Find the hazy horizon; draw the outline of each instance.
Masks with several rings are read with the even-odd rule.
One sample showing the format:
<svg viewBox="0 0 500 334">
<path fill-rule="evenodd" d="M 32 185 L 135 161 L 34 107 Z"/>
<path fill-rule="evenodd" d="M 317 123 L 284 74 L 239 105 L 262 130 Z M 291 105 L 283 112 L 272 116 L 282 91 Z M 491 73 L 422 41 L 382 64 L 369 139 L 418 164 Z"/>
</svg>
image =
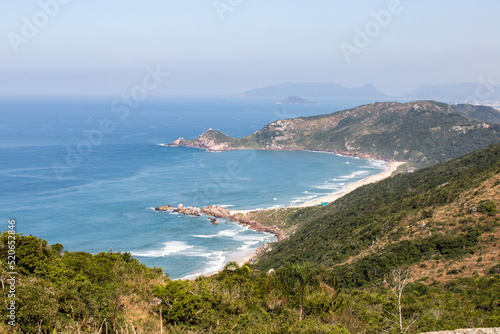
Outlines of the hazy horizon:
<svg viewBox="0 0 500 334">
<path fill-rule="evenodd" d="M 145 4 L 120 2 L 116 0 L 100 3 L 96 1 L 44 0 L 18 3 L 0 0 L 6 9 L 0 13 L 0 95 L 105 95 L 126 94 L 135 86 L 144 86 L 149 95 L 167 95 L 227 96 L 284 82 L 303 83 L 335 83 L 351 88 L 371 84 L 389 97 L 404 94 L 420 86 L 463 82 L 500 81 L 500 69 L 497 64 L 500 54 L 497 15 L 500 11 L 500 2 L 490 0 L 479 2 L 443 0 L 439 2 L 402 0 L 349 2 L 319 0 L 313 3 L 296 0 L 278 0 L 273 2 L 236 0 L 194 0 L 189 2 L 152 0 Z"/>
</svg>

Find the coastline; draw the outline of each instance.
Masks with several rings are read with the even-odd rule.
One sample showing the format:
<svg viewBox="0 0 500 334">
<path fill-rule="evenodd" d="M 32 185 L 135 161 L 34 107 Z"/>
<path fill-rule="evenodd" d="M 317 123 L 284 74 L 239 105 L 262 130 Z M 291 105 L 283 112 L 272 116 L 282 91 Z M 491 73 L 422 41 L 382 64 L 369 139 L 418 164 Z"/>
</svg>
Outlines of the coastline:
<svg viewBox="0 0 500 334">
<path fill-rule="evenodd" d="M 396 171 L 398 167 L 406 163 L 407 162 L 391 161 L 387 163 L 387 168 L 383 171 L 374 175 L 368 177 L 357 182 L 349 184 L 342 190 L 338 192 L 328 195 L 297 205 L 284 207 L 285 208 L 301 208 L 320 205 L 320 204 L 325 202 L 329 203 L 334 201 L 362 186 L 380 181 L 392 175 Z M 248 210 L 229 210 L 232 215 L 239 214 L 245 215 L 250 212 L 262 211 L 267 209 L 259 209 L 255 210 L 252 209 Z"/>
<path fill-rule="evenodd" d="M 391 161 L 387 163 L 386 170 L 366 178 L 354 183 L 349 184 L 340 192 L 321 197 L 311 201 L 294 206 L 290 206 L 285 208 L 301 208 L 313 206 L 317 206 L 324 202 L 330 203 L 342 197 L 360 187 L 369 184 L 378 182 L 391 176 L 396 171 L 398 167 L 406 163 L 407 162 Z M 251 263 L 269 246 L 265 243 L 262 247 L 257 248 L 255 252 L 236 261 L 240 267 L 241 266 L 247 263 Z M 230 210 L 232 215 L 241 215 L 246 216 L 246 213 L 267 210 L 269 209 L 260 209 L 256 210 Z"/>
<path fill-rule="evenodd" d="M 297 205 L 284 207 L 285 209 L 292 208 L 302 208 L 321 205 L 321 203 L 330 203 L 342 197 L 360 187 L 369 184 L 378 182 L 391 176 L 401 166 L 407 162 L 393 161 L 387 162 L 385 170 L 356 182 L 346 185 L 341 191 L 328 195 Z M 201 210 L 209 216 L 228 219 L 236 223 L 261 232 L 266 232 L 274 234 L 279 242 L 286 237 L 286 233 L 273 226 L 265 226 L 258 222 L 249 220 L 246 213 L 256 212 L 273 209 L 230 210 L 210 206 Z M 269 243 L 264 244 L 253 252 L 242 257 L 233 259 L 240 267 L 247 263 L 251 263 L 262 253 L 269 247 Z M 199 276 L 211 276 L 221 271 L 223 267 L 219 268 L 221 269 L 202 274 L 194 274 L 181 278 L 184 279 L 195 279 Z M 205 210 L 206 209 L 214 208 L 217 210 L 224 210 L 219 214 Z M 189 210 L 194 208 L 185 208 Z"/>
</svg>

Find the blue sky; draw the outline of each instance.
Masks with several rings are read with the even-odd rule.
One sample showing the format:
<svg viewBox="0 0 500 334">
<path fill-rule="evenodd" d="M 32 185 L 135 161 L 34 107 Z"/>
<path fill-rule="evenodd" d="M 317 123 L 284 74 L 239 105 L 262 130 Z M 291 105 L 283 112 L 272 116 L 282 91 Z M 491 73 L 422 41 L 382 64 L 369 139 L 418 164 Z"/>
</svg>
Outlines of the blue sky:
<svg viewBox="0 0 500 334">
<path fill-rule="evenodd" d="M 454 82 L 477 82 L 479 78 L 491 76 L 496 82 L 500 82 L 500 0 L 469 1 L 459 0 L 356 0 L 164 0 L 132 1 L 62 0 L 18 1 L 0 0 L 1 10 L 0 15 L 0 95 L 120 94 L 141 83 L 149 67 L 158 67 L 170 74 L 153 93 L 160 95 L 227 95 L 282 82 L 335 82 L 351 88 L 371 83 L 387 94 L 394 95 L 406 92 L 423 84 L 442 84 Z M 35 26 L 36 31 L 28 29 L 27 25 Z"/>
</svg>

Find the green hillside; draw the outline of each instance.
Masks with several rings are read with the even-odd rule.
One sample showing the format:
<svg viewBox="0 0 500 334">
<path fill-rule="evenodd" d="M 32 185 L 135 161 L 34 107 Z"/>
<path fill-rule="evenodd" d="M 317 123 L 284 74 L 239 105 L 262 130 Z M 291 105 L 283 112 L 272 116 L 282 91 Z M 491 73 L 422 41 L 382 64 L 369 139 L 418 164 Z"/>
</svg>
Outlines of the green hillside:
<svg viewBox="0 0 500 334">
<path fill-rule="evenodd" d="M 327 206 L 298 209 L 289 209 L 287 224 L 297 226 L 288 239 L 276 244 L 260 258 L 257 267 L 263 271 L 293 263 L 309 262 L 331 268 L 344 287 L 361 287 L 379 281 L 392 269 L 399 266 L 419 266 L 412 271 L 423 279 L 426 275 L 430 281 L 443 280 L 443 268 L 470 275 L 483 273 L 488 264 L 493 266 L 498 259 L 497 240 L 500 229 L 500 219 L 497 214 L 497 208 L 500 204 L 500 143 L 452 161 L 442 163 L 408 174 L 401 174 L 377 183 L 359 188 Z"/>
<path fill-rule="evenodd" d="M 500 111 L 494 108 L 486 106 L 479 106 L 468 104 L 457 104 L 452 106 L 454 110 L 455 110 L 465 116 L 465 117 L 485 122 L 490 123 L 495 123 L 500 124 Z"/>
<path fill-rule="evenodd" d="M 407 103 L 385 102 L 366 105 L 325 115 L 274 121 L 252 135 L 239 139 L 231 138 L 219 133 L 216 137 L 212 130 L 203 134 L 197 139 L 181 142 L 175 141 L 172 146 L 186 146 L 213 149 L 225 149 L 250 148 L 276 150 L 319 150 L 363 157 L 371 157 L 388 160 L 406 161 L 411 165 L 419 167 L 431 165 L 437 162 L 452 159 L 500 141 L 500 125 L 483 123 L 484 118 L 496 120 L 490 109 L 486 110 L 481 106 L 453 106 L 432 101 L 418 101 Z M 211 142 L 212 146 L 207 146 L 206 142 Z"/>
</svg>

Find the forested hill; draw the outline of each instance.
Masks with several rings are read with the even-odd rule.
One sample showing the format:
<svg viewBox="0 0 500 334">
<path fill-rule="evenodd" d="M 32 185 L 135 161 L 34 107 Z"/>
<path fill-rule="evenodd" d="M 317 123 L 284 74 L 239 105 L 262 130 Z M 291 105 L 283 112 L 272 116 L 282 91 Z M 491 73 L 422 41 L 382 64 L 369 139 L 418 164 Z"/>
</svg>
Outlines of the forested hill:
<svg viewBox="0 0 500 334">
<path fill-rule="evenodd" d="M 240 139 L 232 138 L 211 129 L 193 140 L 180 139 L 169 145 L 195 147 L 213 150 L 224 150 L 242 148 L 249 148 L 279 150 L 319 150 L 363 157 L 371 157 L 389 160 L 407 161 L 414 166 L 422 167 L 460 156 L 500 141 L 500 125 L 483 121 L 481 116 L 486 114 L 483 106 L 453 106 L 432 101 L 418 101 L 407 103 L 387 102 L 375 103 L 324 115 L 274 121 L 252 135 Z"/>
<path fill-rule="evenodd" d="M 500 143 L 457 159 L 440 163 L 411 173 L 398 175 L 380 182 L 359 188 L 327 206 L 281 211 L 281 220 L 298 226 L 288 239 L 272 245 L 272 249 L 262 255 L 257 266 L 261 271 L 279 267 L 292 263 L 308 262 L 332 269 L 344 287 L 361 287 L 381 279 L 394 267 L 410 267 L 415 279 L 425 279 L 428 283 L 447 280 L 457 276 L 483 275 L 493 266 L 498 264 L 499 255 L 498 238 L 500 234 L 500 219 L 496 210 L 500 203 Z"/>
</svg>

